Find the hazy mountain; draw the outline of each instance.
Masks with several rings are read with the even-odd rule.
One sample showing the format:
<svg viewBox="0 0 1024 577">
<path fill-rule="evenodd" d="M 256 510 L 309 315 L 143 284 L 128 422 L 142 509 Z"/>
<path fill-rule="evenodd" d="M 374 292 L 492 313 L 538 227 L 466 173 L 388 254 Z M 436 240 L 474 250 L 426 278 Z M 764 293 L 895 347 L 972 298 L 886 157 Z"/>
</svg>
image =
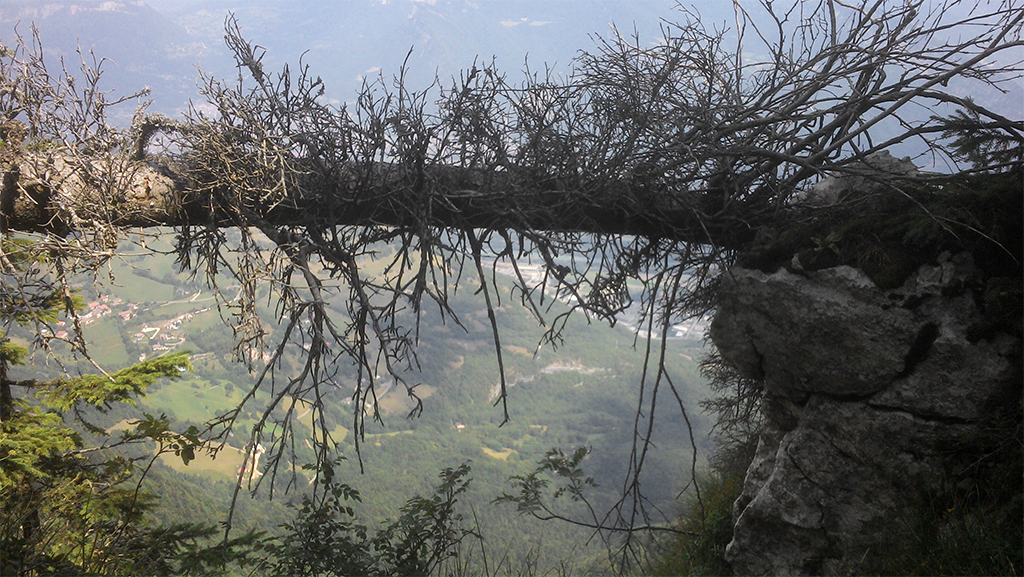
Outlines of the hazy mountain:
<svg viewBox="0 0 1024 577">
<path fill-rule="evenodd" d="M 644 43 L 653 43 L 660 35 L 661 18 L 673 18 L 675 3 L 669 0 L 598 1 L 594 2 L 535 0 L 510 2 L 454 0 L 416 1 L 409 0 L 305 2 L 285 0 L 154 0 L 133 2 L 86 0 L 41 3 L 35 0 L 11 0 L 0 6 L 0 42 L 11 45 L 15 26 L 22 35 L 29 35 L 29 24 L 34 23 L 53 62 L 62 56 L 77 66 L 76 46 L 110 60 L 104 65 L 106 85 L 122 94 L 148 86 L 153 89 L 154 110 L 170 114 L 180 113 L 196 93 L 197 66 L 208 73 L 231 78 L 235 73 L 232 59 L 223 41 L 225 18 L 234 13 L 246 38 L 266 49 L 265 63 L 274 71 L 286 62 L 294 66 L 300 57 L 325 81 L 329 98 L 339 103 L 352 100 L 365 77 L 395 76 L 410 50 L 409 77 L 412 87 L 425 88 L 436 76 L 445 81 L 471 66 L 475 58 L 488 62 L 493 57 L 512 80 L 520 76 L 527 56 L 532 70 L 544 71 L 545 63 L 566 74 L 578 49 L 594 47 L 590 34 L 609 34 L 612 21 L 624 35 L 639 29 Z M 722 23 L 731 12 L 722 2 L 704 2 Z"/>
<path fill-rule="evenodd" d="M 81 59 L 76 52 L 80 49 L 86 62 L 102 59 L 103 87 L 114 92 L 112 97 L 125 95 L 149 86 L 162 111 L 171 112 L 182 107 L 195 92 L 196 69 L 193 63 L 210 51 L 208 47 L 172 20 L 142 2 L 45 2 L 14 0 L 0 4 L 0 43 L 12 46 L 15 33 L 31 39 L 33 24 L 38 30 L 45 57 L 51 73 L 58 71 L 62 60 L 72 74 L 79 74 Z M 132 107 L 124 107 L 120 116 L 130 116 Z"/>
<path fill-rule="evenodd" d="M 408 85 L 418 90 L 427 87 L 437 76 L 445 85 L 479 59 L 488 63 L 493 57 L 512 83 L 522 77 L 527 56 L 531 71 L 543 72 L 547 63 L 555 74 L 570 74 L 572 61 L 581 49 L 594 50 L 594 34 L 611 35 L 611 22 L 623 36 L 639 33 L 641 45 L 650 45 L 658 40 L 664 20 L 683 19 L 678 4 L 671 0 L 533 0 L 502 1 L 438 0 L 346 0 L 301 2 L 290 0 L 155 0 L 135 1 L 67 0 L 63 1 L 7 0 L 0 7 L 0 43 L 11 44 L 15 29 L 28 36 L 30 22 L 37 26 L 52 67 L 63 57 L 70 68 L 78 66 L 77 46 L 109 60 L 104 65 L 105 87 L 122 96 L 148 85 L 152 90 L 152 110 L 178 116 L 197 95 L 198 68 L 219 78 L 234 78 L 237 72 L 223 40 L 225 19 L 233 13 L 245 37 L 266 50 L 264 62 L 270 72 L 289 62 L 293 69 L 300 59 L 325 81 L 328 99 L 338 105 L 353 101 L 364 78 L 375 79 L 382 73 L 389 83 L 408 55 Z M 1024 91 L 1018 83 L 1007 94 L 965 80 L 949 87 L 960 95 L 972 97 L 1013 119 L 1024 115 Z M 710 29 L 729 29 L 734 17 L 731 3 L 721 0 L 700 0 L 684 4 Z M 911 143 L 896 150 L 897 155 L 921 153 L 920 144 Z M 921 119 L 947 110 L 922 108 L 910 114 Z M 113 120 L 124 123 L 132 115 L 132 106 L 124 106 Z"/>
<path fill-rule="evenodd" d="M 656 38 L 660 17 L 671 16 L 674 3 L 669 0 L 610 1 L 596 2 L 564 1 L 471 2 L 466 0 L 445 0 L 422 2 L 407 0 L 316 2 L 217 0 L 213 2 L 154 0 L 152 4 L 206 42 L 218 41 L 223 33 L 223 19 L 229 13 L 235 14 L 246 36 L 267 47 L 271 62 L 294 61 L 307 50 L 306 61 L 327 81 L 329 89 L 349 98 L 364 76 L 375 76 L 378 71 L 394 75 L 411 48 L 410 66 L 414 80 L 430 82 L 436 71 L 443 80 L 470 66 L 477 56 L 488 61 L 494 55 L 504 71 L 519 72 L 527 55 L 538 69 L 546 62 L 557 63 L 563 72 L 578 49 L 590 46 L 589 33 L 608 33 L 608 22 L 617 22 L 621 28 L 631 29 L 633 21 L 647 33 L 649 42 Z"/>
</svg>

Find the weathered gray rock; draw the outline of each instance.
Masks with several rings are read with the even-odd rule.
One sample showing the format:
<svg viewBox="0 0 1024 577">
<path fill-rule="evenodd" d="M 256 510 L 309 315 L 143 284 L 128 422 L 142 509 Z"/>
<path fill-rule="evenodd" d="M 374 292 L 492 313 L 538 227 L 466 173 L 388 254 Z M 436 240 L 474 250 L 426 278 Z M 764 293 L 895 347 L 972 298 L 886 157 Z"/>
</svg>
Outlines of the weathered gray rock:
<svg viewBox="0 0 1024 577">
<path fill-rule="evenodd" d="M 982 433 L 981 421 L 994 404 L 1007 397 L 1017 370 L 1008 358 L 1022 344 L 1006 334 L 970 343 L 966 330 L 980 315 L 969 287 L 975 271 L 969 255 L 941 258 L 939 266 L 924 266 L 898 290 L 880 291 L 860 272 L 845 266 L 800 275 L 783 270 L 770 274 L 736 268 L 725 275 L 711 336 L 722 355 L 749 377 L 764 378 L 768 424 L 734 509 L 734 537 L 726 555 L 737 574 L 832 574 L 854 571 L 865 554 L 880 544 L 900 537 L 892 521 L 895 512 L 930 491 L 937 491 L 948 470 L 951 447 L 969 447 Z"/>
<path fill-rule="evenodd" d="M 780 270 L 770 275 L 751 270 L 735 269 L 724 276 L 723 293 L 712 329 L 712 338 L 724 357 L 750 377 L 764 377 L 769 393 L 799 399 L 807 392 L 820 392 L 845 396 L 870 394 L 878 391 L 904 370 L 906 357 L 926 320 L 915 318 L 913 312 L 896 307 L 860 271 L 843 266 L 816 272 L 807 277 Z"/>
<path fill-rule="evenodd" d="M 887 150 L 882 150 L 868 156 L 860 162 L 846 168 L 844 172 L 823 179 L 797 197 L 797 201 L 814 206 L 833 206 L 845 201 L 866 199 L 880 191 L 889 189 L 894 179 L 917 176 L 920 172 L 910 157 L 897 159 Z"/>
</svg>

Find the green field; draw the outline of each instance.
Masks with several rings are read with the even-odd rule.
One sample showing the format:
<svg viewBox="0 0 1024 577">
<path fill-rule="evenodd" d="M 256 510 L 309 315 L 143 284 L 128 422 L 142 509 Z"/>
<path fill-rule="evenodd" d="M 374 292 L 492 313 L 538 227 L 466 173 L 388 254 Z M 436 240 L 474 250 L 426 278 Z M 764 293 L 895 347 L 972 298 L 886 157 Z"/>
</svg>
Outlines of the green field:
<svg viewBox="0 0 1024 577">
<path fill-rule="evenodd" d="M 125 349 L 121 335 L 116 323 L 121 320 L 115 315 L 108 315 L 84 327 L 84 332 L 90 353 L 101 366 L 110 367 L 116 370 L 128 365 L 131 361 Z"/>
<path fill-rule="evenodd" d="M 194 459 L 185 465 L 180 457 L 170 453 L 165 453 L 160 456 L 162 462 L 177 472 L 207 478 L 234 482 L 238 477 L 238 471 L 242 466 L 244 455 L 242 450 L 229 445 L 219 449 L 215 456 L 211 456 L 207 451 L 197 452 Z"/>
</svg>

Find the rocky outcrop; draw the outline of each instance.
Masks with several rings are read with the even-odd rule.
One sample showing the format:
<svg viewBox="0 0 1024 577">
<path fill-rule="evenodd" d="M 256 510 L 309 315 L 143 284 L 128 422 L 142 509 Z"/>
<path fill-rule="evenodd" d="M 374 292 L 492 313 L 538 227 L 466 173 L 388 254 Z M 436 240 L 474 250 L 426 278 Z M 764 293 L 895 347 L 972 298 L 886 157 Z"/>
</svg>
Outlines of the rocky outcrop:
<svg viewBox="0 0 1024 577">
<path fill-rule="evenodd" d="M 987 413 L 1019 392 L 1020 339 L 1000 333 L 980 337 L 969 329 L 981 316 L 972 290 L 978 273 L 969 254 L 942 255 L 936 265 L 923 266 L 897 290 L 882 290 L 857 269 L 843 266 L 806 273 L 797 264 L 771 273 L 735 268 L 724 275 L 718 310 L 710 333 L 721 354 L 747 377 L 764 379 L 767 425 L 734 510 L 734 537 L 726 556 L 738 575 L 832 574 L 855 571 L 860 560 L 884 542 L 899 538 L 900 528 L 893 521 L 895 513 L 925 495 L 939 491 L 950 470 L 952 455 L 967 450 L 982 437 Z"/>
</svg>

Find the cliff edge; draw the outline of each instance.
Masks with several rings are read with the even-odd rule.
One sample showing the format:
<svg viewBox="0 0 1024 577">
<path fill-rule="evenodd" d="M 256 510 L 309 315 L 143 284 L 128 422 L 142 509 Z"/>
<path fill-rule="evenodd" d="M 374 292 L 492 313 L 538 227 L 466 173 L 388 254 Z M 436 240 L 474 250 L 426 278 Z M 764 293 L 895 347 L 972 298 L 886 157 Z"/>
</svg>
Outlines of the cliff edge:
<svg viewBox="0 0 1024 577">
<path fill-rule="evenodd" d="M 1019 272 L 991 271 L 975 262 L 989 249 L 941 252 L 884 289 L 859 267 L 833 263 L 813 271 L 801 266 L 799 254 L 773 271 L 736 267 L 724 273 L 711 336 L 721 355 L 745 377 L 763 382 L 765 426 L 733 512 L 734 532 L 726 556 L 736 575 L 848 574 L 858 572 L 864 560 L 912 536 L 913 528 L 900 516 L 975 480 L 1007 417 L 1017 420 L 1021 403 L 1021 344 L 1019 323 L 993 322 L 993 292 L 1008 282 L 1018 284 L 1001 296 L 1020 301 Z M 1007 511 L 1020 509 L 1019 498 Z"/>
</svg>

